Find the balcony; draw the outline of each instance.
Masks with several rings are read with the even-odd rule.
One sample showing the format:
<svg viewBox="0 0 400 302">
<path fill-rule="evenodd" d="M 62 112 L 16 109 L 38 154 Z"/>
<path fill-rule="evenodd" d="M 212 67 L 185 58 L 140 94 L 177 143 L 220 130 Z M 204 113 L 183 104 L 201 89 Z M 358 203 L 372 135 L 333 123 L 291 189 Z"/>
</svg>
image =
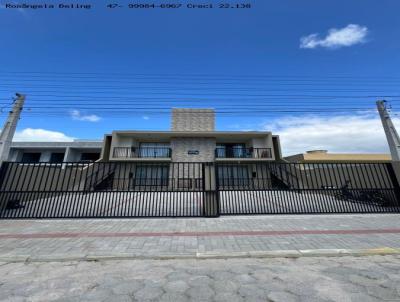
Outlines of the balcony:
<svg viewBox="0 0 400 302">
<path fill-rule="evenodd" d="M 237 148 L 233 147 L 229 148 L 225 148 L 221 147 L 222 148 L 216 148 L 215 153 L 215 157 L 218 158 L 231 158 L 254 159 L 272 159 L 272 149 L 270 148 L 243 148 L 239 147 Z"/>
<path fill-rule="evenodd" d="M 171 158 L 171 148 L 167 147 L 143 147 L 139 148 L 133 147 L 114 147 L 113 156 L 115 158 Z"/>
</svg>

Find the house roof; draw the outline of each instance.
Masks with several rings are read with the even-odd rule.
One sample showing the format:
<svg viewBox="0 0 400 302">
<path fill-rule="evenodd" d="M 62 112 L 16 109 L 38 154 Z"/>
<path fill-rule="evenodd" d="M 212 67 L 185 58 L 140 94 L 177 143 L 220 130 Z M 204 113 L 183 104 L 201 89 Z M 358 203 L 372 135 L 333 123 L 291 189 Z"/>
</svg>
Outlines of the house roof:
<svg viewBox="0 0 400 302">
<path fill-rule="evenodd" d="M 119 131 L 113 131 L 113 134 L 124 136 L 147 137 L 161 137 L 165 138 L 176 137 L 230 137 L 228 136 L 237 137 L 247 137 L 245 138 L 254 137 L 262 137 L 273 134 L 268 131 L 142 131 L 124 130 Z"/>
</svg>

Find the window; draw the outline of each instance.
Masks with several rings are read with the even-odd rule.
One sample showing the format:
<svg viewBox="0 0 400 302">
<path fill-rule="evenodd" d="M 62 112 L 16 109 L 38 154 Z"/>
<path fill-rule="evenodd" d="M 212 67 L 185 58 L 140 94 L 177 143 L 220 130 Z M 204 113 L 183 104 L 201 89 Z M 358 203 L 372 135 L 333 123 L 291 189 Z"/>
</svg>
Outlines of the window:
<svg viewBox="0 0 400 302">
<path fill-rule="evenodd" d="M 51 153 L 50 161 L 48 162 L 53 163 L 62 163 L 64 159 L 64 153 Z"/>
<path fill-rule="evenodd" d="M 40 161 L 41 153 L 23 153 L 23 155 L 21 161 L 23 163 L 38 163 Z"/>
<path fill-rule="evenodd" d="M 239 158 L 250 157 L 252 156 L 247 156 L 247 151 L 249 151 L 245 148 L 245 144 L 241 143 L 236 143 L 238 144 L 218 144 L 217 147 L 217 157 L 224 158 Z"/>
<path fill-rule="evenodd" d="M 145 158 L 147 157 L 154 158 L 167 157 L 165 158 L 170 157 L 170 147 L 169 143 L 140 143 L 139 153 L 139 157 Z"/>
<path fill-rule="evenodd" d="M 100 155 L 99 153 L 83 153 L 82 152 L 80 161 L 95 161 L 99 159 Z"/>
</svg>

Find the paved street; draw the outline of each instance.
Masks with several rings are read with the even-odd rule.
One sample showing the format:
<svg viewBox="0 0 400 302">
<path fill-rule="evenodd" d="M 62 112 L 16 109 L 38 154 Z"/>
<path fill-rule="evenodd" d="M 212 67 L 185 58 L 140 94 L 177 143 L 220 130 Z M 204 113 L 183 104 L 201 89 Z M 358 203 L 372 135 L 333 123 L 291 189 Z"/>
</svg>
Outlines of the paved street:
<svg viewBox="0 0 400 302">
<path fill-rule="evenodd" d="M 273 302 L 312 301 L 400 301 L 400 243 L 400 214 L 361 214 L 355 215 L 315 215 L 224 217 L 216 219 L 195 218 L 191 219 L 140 219 L 0 220 L 0 301 L 174 301 L 268 301 Z M 325 257 L 343 255 L 342 251 L 358 251 L 367 249 L 357 256 Z"/>
<path fill-rule="evenodd" d="M 0 301 L 14 302 L 19 301 L 35 301 L 39 302 L 54 301 L 102 301 L 113 302 L 122 301 L 126 302 L 137 301 L 169 301 L 173 302 L 188 301 L 258 301 L 281 302 L 303 301 L 307 302 L 320 301 L 361 302 L 400 301 L 400 256 L 372 256 L 363 257 L 310 258 L 288 259 L 169 260 L 134 260 L 87 262 L 10 263 L 0 263 Z"/>
<path fill-rule="evenodd" d="M 191 257 L 213 255 L 286 251 L 293 254 L 300 251 L 336 249 L 365 249 L 400 248 L 400 214 L 366 214 L 362 215 L 315 215 L 224 217 L 216 219 L 195 218 L 191 219 L 120 219 L 30 220 L 0 220 L 0 260 L 55 260 L 65 259 L 70 260 L 101 257 L 121 257 L 125 258 L 146 257 L 153 258 L 172 257 Z"/>
</svg>

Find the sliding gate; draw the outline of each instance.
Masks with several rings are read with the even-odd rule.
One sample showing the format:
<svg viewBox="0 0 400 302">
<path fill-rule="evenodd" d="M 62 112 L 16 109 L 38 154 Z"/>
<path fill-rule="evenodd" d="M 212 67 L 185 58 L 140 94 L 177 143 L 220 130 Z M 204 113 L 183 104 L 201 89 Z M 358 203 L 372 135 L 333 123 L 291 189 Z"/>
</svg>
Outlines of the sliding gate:
<svg viewBox="0 0 400 302">
<path fill-rule="evenodd" d="M 322 163 L 317 164 L 273 163 L 251 163 L 237 164 L 225 163 L 218 165 L 216 169 L 220 204 L 220 215 L 252 214 L 284 214 L 317 213 L 359 213 L 400 212 L 399 195 L 399 187 L 391 163 L 373 163 L 369 164 L 351 163 L 340 164 Z"/>
<path fill-rule="evenodd" d="M 211 183 L 215 179 L 212 175 L 213 171 L 207 163 L 170 163 L 166 162 L 152 163 L 100 162 L 92 163 L 61 163 L 57 164 L 43 163 L 28 164 L 23 163 L 5 162 L 2 167 L 0 173 L 0 218 L 78 218 L 91 217 L 95 218 L 108 217 L 207 217 L 217 216 L 218 211 L 215 187 Z"/>
<path fill-rule="evenodd" d="M 109 162 L 83 163 L 30 163 L 4 162 L 0 170 L 0 218 L 78 218 L 91 217 L 95 218 L 108 217 L 215 217 L 222 215 L 265 214 L 334 213 L 355 213 L 400 212 L 399 197 L 399 188 L 391 164 L 380 163 L 368 164 L 349 163 L 343 164 L 238 163 L 173 163 L 161 161 L 157 163 Z"/>
</svg>

